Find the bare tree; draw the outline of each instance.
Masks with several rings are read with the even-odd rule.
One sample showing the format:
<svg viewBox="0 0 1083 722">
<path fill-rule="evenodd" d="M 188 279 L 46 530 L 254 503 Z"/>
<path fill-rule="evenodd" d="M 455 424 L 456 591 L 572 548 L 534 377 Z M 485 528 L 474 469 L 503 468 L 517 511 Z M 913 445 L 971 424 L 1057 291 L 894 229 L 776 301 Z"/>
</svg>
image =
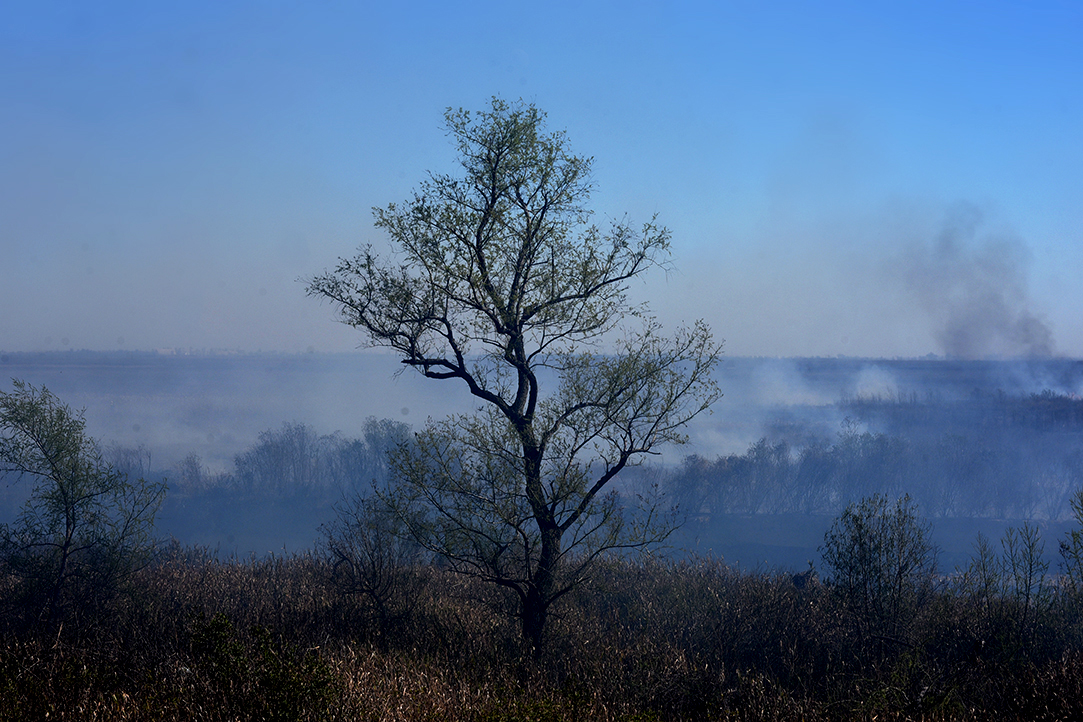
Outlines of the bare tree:
<svg viewBox="0 0 1083 722">
<path fill-rule="evenodd" d="M 372 604 L 382 628 L 394 622 L 402 611 L 409 609 L 423 582 L 417 568 L 423 557 L 422 550 L 403 528 L 401 519 L 379 496 L 355 496 L 336 505 L 336 519 L 321 527 L 322 541 L 320 549 L 330 564 L 332 583 L 343 592 L 362 596 Z"/>
<path fill-rule="evenodd" d="M 589 561 L 606 551 L 639 546 L 664 537 L 668 530 L 653 506 L 628 516 L 607 488 L 620 471 L 663 444 L 684 442 L 682 427 L 720 396 L 710 376 L 721 350 L 702 321 L 666 340 L 644 307 L 628 301 L 628 283 L 667 260 L 670 234 L 653 219 L 638 228 L 621 219 L 605 231 L 590 223 L 591 159 L 571 154 L 563 132 L 545 133 L 543 113 L 533 106 L 494 99 L 487 112 L 447 111 L 445 124 L 460 154 L 461 176 L 431 174 L 407 203 L 374 210 L 376 225 L 388 233 L 398 256 L 382 260 L 369 247 L 308 283 L 309 295 L 333 301 L 342 321 L 361 330 L 370 344 L 397 350 L 405 365 L 432 379 L 462 382 L 483 405 L 478 413 L 429 424 L 410 445 L 400 446 L 392 464 L 399 485 L 392 502 L 416 539 L 459 571 L 484 578 L 515 593 L 524 639 L 538 652 L 550 606 L 582 580 Z M 627 319 L 637 320 L 638 330 L 624 326 Z"/>
<path fill-rule="evenodd" d="M 1079 490 L 1070 498 L 1070 506 L 1072 510 L 1072 515 L 1077 524 L 1077 528 L 1068 531 L 1059 546 L 1062 559 L 1062 567 L 1066 578 L 1072 589 L 1078 592 L 1083 592 L 1083 490 Z"/>
</svg>

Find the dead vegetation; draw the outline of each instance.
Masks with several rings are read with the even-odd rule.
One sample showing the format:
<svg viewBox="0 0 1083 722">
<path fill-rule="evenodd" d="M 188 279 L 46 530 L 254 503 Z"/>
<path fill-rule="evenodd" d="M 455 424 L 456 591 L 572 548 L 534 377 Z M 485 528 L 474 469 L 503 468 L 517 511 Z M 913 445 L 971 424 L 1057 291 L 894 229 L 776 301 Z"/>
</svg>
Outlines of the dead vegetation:
<svg viewBox="0 0 1083 722">
<path fill-rule="evenodd" d="M 0 719 L 119 720 L 568 720 L 1069 718 L 1083 709 L 1083 633 L 1079 595 L 1068 589 L 1053 589 L 1039 619 L 1021 620 L 1020 600 L 1004 595 L 976 595 L 958 585 L 943 584 L 923 601 L 901 638 L 869 641 L 867 628 L 835 588 L 814 582 L 797 589 L 790 574 L 740 573 L 715 560 L 610 562 L 559 607 L 541 660 L 525 651 L 505 598 L 489 586 L 428 566 L 414 568 L 404 598 L 388 597 L 385 610 L 376 609 L 369 595 L 342 593 L 329 562 L 314 555 L 219 561 L 202 550 L 174 548 L 132 578 L 126 592 L 77 628 L 63 621 L 27 628 L 6 617 L 0 648 Z"/>
</svg>

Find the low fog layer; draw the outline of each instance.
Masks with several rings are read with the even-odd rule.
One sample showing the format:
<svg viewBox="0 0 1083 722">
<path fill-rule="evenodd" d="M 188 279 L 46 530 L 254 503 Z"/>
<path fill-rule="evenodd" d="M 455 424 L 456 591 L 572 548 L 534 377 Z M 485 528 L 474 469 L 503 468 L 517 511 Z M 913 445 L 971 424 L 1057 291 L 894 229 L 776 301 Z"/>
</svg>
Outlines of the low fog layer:
<svg viewBox="0 0 1083 722">
<path fill-rule="evenodd" d="M 142 352 L 70 352 L 33 354 L 7 353 L 0 355 L 0 377 L 45 386 L 73 407 L 85 409 L 89 433 L 109 445 L 144 446 L 152 453 L 155 467 L 168 468 L 195 452 L 213 472 L 229 469 L 235 456 L 257 440 L 259 433 L 288 422 L 306 424 L 318 432 L 360 436 L 369 416 L 421 427 L 427 419 L 471 410 L 477 402 L 457 383 L 425 380 L 389 355 L 374 353 L 330 354 L 165 354 Z M 844 399 L 936 394 L 940 399 L 965 400 L 977 390 L 1018 395 L 1051 390 L 1059 394 L 1081 394 L 1083 387 L 1079 361 L 1061 360 L 1000 361 L 845 359 L 770 359 L 724 358 L 716 375 L 724 395 L 711 412 L 689 426 L 690 444 L 665 451 L 661 461 L 674 464 L 690 453 L 705 456 L 741 452 L 762 436 L 774 437 L 786 431 L 829 438 L 838 432 L 846 413 L 837 404 Z"/>
<path fill-rule="evenodd" d="M 107 445 L 146 448 L 155 468 L 170 468 L 193 453 L 213 472 L 228 471 L 236 455 L 255 442 L 261 432 L 288 423 L 302 423 L 322 434 L 338 432 L 359 437 L 369 416 L 421 427 L 426 420 L 472 409 L 476 402 L 456 383 L 427 381 L 383 354 L 164 355 L 149 353 L 70 353 L 64 354 L 4 354 L 0 369 L 4 376 L 46 386 L 73 407 L 85 409 L 89 432 Z M 667 449 L 655 463 L 674 464 L 692 453 L 705 457 L 742 452 L 761 437 L 792 441 L 835 438 L 847 415 L 840 401 L 856 398 L 935 398 L 963 402 L 977 392 L 1025 395 L 1049 390 L 1074 396 L 1083 390 L 1078 361 L 989 361 L 837 359 L 724 359 L 716 375 L 725 397 L 689 427 L 690 444 Z"/>
<path fill-rule="evenodd" d="M 680 548 L 718 553 L 746 565 L 781 564 L 798 568 L 812 558 L 832 517 L 848 502 L 869 494 L 912 495 L 923 512 L 934 518 L 971 518 L 975 521 L 942 523 L 938 539 L 950 560 L 968 555 L 976 528 L 997 539 L 1006 519 L 1033 518 L 1054 529 L 1066 519 L 1068 498 L 1083 482 L 1083 362 L 1047 359 L 1016 361 L 726 358 L 716 372 L 725 397 L 689 427 L 689 442 L 622 474 L 619 488 L 635 491 L 657 481 L 686 521 L 673 543 Z M 168 479 L 171 489 L 159 524 L 162 534 L 240 554 L 311 548 L 338 501 L 386 478 L 385 451 L 431 418 L 472 409 L 475 402 L 456 384 L 422 379 L 383 354 L 211 355 L 70 352 L 0 355 L 0 373 L 48 388 L 73 407 L 84 409 L 89 432 L 101 441 L 109 459 L 134 474 Z M 10 483 L 2 489 L 7 513 L 12 515 L 28 487 Z"/>
<path fill-rule="evenodd" d="M 256 441 L 259 433 L 287 422 L 304 423 L 324 434 L 338 431 L 351 436 L 362 435 L 366 418 L 373 416 L 421 426 L 429 415 L 439 417 L 471 407 L 467 393 L 448 384 L 437 392 L 414 373 L 403 373 L 393 357 L 379 354 L 317 354 L 187 355 L 170 352 L 165 354 L 137 352 L 96 353 L 10 354 L 0 355 L 0 374 L 4 379 L 16 378 L 47 387 L 73 408 L 85 408 L 88 431 L 108 445 L 144 446 L 151 452 L 155 468 L 168 468 L 195 452 L 213 472 L 231 468 L 234 456 Z"/>
</svg>

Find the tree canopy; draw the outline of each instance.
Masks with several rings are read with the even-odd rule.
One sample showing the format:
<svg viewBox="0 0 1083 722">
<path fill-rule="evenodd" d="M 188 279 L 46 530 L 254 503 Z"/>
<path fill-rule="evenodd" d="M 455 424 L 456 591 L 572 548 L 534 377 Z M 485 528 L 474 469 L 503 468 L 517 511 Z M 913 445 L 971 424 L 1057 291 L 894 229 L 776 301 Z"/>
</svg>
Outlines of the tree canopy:
<svg viewBox="0 0 1083 722">
<path fill-rule="evenodd" d="M 544 114 L 533 105 L 496 99 L 486 111 L 448 110 L 444 119 L 462 164 L 459 175 L 431 173 L 407 202 L 374 209 L 376 226 L 387 232 L 395 253 L 382 258 L 369 246 L 308 283 L 309 294 L 334 302 L 342 321 L 361 330 L 368 344 L 397 350 L 404 364 L 435 380 L 460 380 L 482 403 L 478 412 L 431 423 L 393 456 L 399 486 L 388 498 L 419 542 L 460 571 L 481 576 L 515 593 L 525 638 L 538 650 L 549 606 L 578 583 L 590 562 L 605 551 L 639 546 L 664 537 L 667 531 L 651 501 L 636 513 L 626 513 L 607 487 L 620 471 L 666 443 L 684 443 L 683 426 L 721 396 L 711 376 L 722 347 L 701 321 L 667 339 L 644 305 L 629 301 L 629 282 L 669 261 L 670 233 L 653 218 L 638 226 L 622 218 L 602 229 L 591 221 L 591 159 L 571 153 L 564 132 L 547 132 Z"/>
</svg>

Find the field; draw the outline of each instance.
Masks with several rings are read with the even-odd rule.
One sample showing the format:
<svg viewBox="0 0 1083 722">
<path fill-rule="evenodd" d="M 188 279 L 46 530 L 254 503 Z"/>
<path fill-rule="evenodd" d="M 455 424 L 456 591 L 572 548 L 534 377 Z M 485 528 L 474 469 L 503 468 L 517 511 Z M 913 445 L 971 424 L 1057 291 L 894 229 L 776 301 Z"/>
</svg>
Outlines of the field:
<svg viewBox="0 0 1083 722">
<path fill-rule="evenodd" d="M 1083 623 L 1080 596 L 1058 588 L 1028 605 L 1011 596 L 983 596 L 957 583 L 942 582 L 891 637 L 880 634 L 841 597 L 812 578 L 803 586 L 790 575 L 743 574 L 709 559 L 606 563 L 596 578 L 561 605 L 540 659 L 524 653 L 502 598 L 489 588 L 431 567 L 409 569 L 382 612 L 365 598 L 341 592 L 328 565 L 315 556 L 218 561 L 200 550 L 175 547 L 132 579 L 122 593 L 92 610 L 74 610 L 63 624 L 35 625 L 32 610 L 8 608 L 0 644 L 0 718 L 14 720 L 518 720 L 1069 719 L 1083 713 Z"/>
</svg>

